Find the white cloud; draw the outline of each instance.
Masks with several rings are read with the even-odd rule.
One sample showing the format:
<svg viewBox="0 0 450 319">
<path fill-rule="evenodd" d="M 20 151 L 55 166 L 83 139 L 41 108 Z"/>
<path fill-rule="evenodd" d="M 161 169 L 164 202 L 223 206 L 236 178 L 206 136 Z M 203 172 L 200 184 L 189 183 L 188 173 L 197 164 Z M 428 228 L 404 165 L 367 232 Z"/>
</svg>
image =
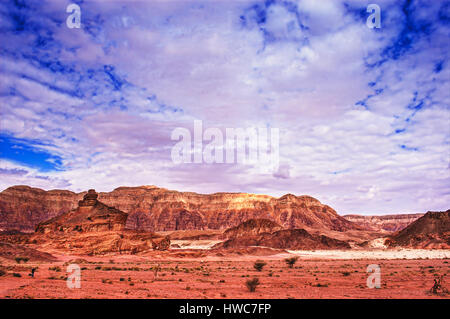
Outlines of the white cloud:
<svg viewBox="0 0 450 319">
<path fill-rule="evenodd" d="M 303 1 L 296 2 L 299 11 L 295 13 L 280 3 L 259 10 L 266 10 L 264 23 L 258 24 L 250 3 L 238 1 L 200 5 L 192 2 L 134 3 L 124 8 L 118 3 L 85 3 L 83 11 L 86 28 L 90 27 L 92 32 L 55 27 L 45 14 L 42 23 L 52 30 L 54 42 L 61 46 L 61 51 L 27 58 L 2 57 L 0 82 L 3 94 L 0 98 L 1 130 L 16 137 L 48 141 L 42 148 L 61 157 L 65 171 L 45 173 L 6 161 L 0 162 L 1 188 L 16 184 L 27 184 L 44 188 L 65 187 L 78 191 L 94 187 L 106 191 L 122 185 L 154 184 L 164 187 L 202 192 L 235 191 L 266 193 L 279 196 L 285 193 L 309 194 L 334 207 L 341 213 L 392 213 L 447 209 L 450 201 L 449 148 L 449 66 L 434 74 L 434 64 L 443 59 L 448 64 L 448 43 L 438 39 L 449 31 L 436 23 L 434 34 L 427 36 L 412 35 L 414 48 L 395 60 L 388 59 L 374 67 L 367 66 L 384 58 L 386 48 L 400 35 L 405 18 L 400 7 L 392 1 L 382 1 L 383 29 L 379 32 L 367 28 L 364 19 L 348 11 L 341 1 Z M 280 170 L 273 174 L 261 174 L 252 166 L 193 164 L 174 165 L 170 160 L 171 130 L 182 125 L 191 128 L 194 119 L 203 119 L 205 127 L 233 128 L 265 125 L 280 128 Z M 7 48 L 33 55 L 28 49 L 41 31 L 31 30 L 26 37 L 9 35 Z M 74 71 L 54 72 L 36 62 L 48 58 Z M 105 64 L 114 66 L 113 75 L 121 79 L 119 90 L 103 70 Z M 436 7 L 417 14 L 417 18 L 435 20 Z M 359 1 L 347 1 L 350 7 L 365 10 Z M 425 107 L 416 111 L 407 106 L 421 101 Z M 244 27 L 241 22 L 241 14 L 249 20 Z M 49 7 L 46 14 L 56 11 L 58 7 Z M 19 93 L 10 95 L 9 88 L 13 88 Z M 365 105 L 354 105 L 361 100 Z"/>
</svg>

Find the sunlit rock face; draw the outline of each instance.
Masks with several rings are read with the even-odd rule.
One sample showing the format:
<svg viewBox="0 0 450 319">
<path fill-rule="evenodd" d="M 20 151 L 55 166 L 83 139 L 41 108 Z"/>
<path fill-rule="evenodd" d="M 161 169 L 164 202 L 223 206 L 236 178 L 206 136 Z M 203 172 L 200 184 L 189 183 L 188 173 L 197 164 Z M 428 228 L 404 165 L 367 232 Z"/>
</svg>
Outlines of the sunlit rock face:
<svg viewBox="0 0 450 319">
<path fill-rule="evenodd" d="M 153 186 L 127 187 L 120 187 L 110 192 L 101 192 L 95 195 L 91 192 L 75 193 L 63 190 L 46 191 L 26 186 L 13 186 L 0 193 L 0 228 L 6 230 L 15 229 L 25 231 L 34 231 L 37 224 L 74 209 L 90 211 L 91 207 L 96 207 L 96 211 L 105 211 L 109 210 L 101 205 L 97 201 L 128 214 L 126 228 L 150 231 L 225 229 L 236 226 L 249 219 L 266 219 L 274 222 L 285 228 L 295 228 L 310 227 L 318 229 L 341 231 L 364 228 L 353 223 L 341 217 L 330 207 L 309 196 L 297 196 L 290 194 L 277 198 L 271 196 L 240 193 L 230 193 L 200 194 L 189 192 L 179 192 Z M 96 227 L 87 225 L 83 227 Z"/>
<path fill-rule="evenodd" d="M 90 190 L 79 203 L 78 208 L 62 214 L 47 221 L 39 224 L 36 228 L 36 232 L 41 233 L 54 233 L 61 232 L 65 233 L 76 232 L 91 232 L 114 231 L 124 230 L 127 217 L 127 214 L 112 207 L 110 207 L 102 203 L 97 200 L 98 195 L 94 190 Z"/>
<path fill-rule="evenodd" d="M 363 228 L 341 217 L 330 207 L 309 196 L 295 196 L 290 194 L 277 198 L 265 195 L 260 195 L 241 193 L 217 193 L 208 195 L 186 192 L 180 192 L 149 186 L 144 187 L 120 187 L 109 193 L 99 193 L 100 200 L 107 204 L 129 213 L 129 217 L 127 221 L 127 227 L 135 229 L 142 229 L 150 231 L 196 229 L 227 229 L 250 219 L 268 219 L 286 228 L 300 228 L 305 226 L 320 229 L 342 231 Z"/>
</svg>

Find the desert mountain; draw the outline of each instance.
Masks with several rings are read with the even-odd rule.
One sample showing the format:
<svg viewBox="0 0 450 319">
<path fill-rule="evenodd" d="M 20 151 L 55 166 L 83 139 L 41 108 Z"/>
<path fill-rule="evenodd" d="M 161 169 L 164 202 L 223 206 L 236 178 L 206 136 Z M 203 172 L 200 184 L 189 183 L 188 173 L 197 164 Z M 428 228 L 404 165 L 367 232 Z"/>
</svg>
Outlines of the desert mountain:
<svg viewBox="0 0 450 319">
<path fill-rule="evenodd" d="M 382 231 L 393 232 L 398 231 L 403 229 L 414 221 L 423 216 L 425 214 L 419 213 L 417 214 L 410 214 L 388 215 L 373 216 L 353 215 L 344 215 L 343 217 L 348 220 L 361 226 L 367 228 L 377 231 L 382 232 Z"/>
<path fill-rule="evenodd" d="M 35 232 L 45 233 L 66 232 L 89 232 L 110 231 L 112 230 L 119 231 L 124 229 L 127 217 L 127 214 L 112 207 L 110 207 L 98 201 L 98 195 L 92 188 L 83 198 L 83 200 L 79 201 L 78 208 L 62 214 L 38 225 Z"/>
<path fill-rule="evenodd" d="M 159 236 L 149 232 L 142 232 L 130 230 L 125 230 L 125 226 L 128 215 L 125 213 L 112 207 L 108 206 L 97 200 L 98 195 L 94 190 L 90 190 L 78 204 L 77 208 L 48 220 L 37 225 L 35 234 L 28 238 L 28 242 L 37 244 L 41 247 L 50 248 L 60 250 L 69 250 L 79 254 L 95 255 L 113 253 L 121 253 L 133 254 L 146 251 L 153 249 L 164 250 L 170 247 L 170 238 Z"/>
<path fill-rule="evenodd" d="M 76 194 L 72 192 L 63 190 L 54 190 L 46 191 L 36 188 L 32 188 L 28 186 L 14 186 L 5 190 L 0 193 L 0 230 L 17 230 L 30 232 L 34 231 L 37 224 L 64 213 L 77 207 L 77 203 L 82 198 L 84 194 Z"/>
<path fill-rule="evenodd" d="M 309 196 L 297 196 L 290 194 L 277 198 L 265 195 L 260 195 L 241 193 L 218 193 L 206 195 L 189 192 L 178 192 L 152 186 L 143 186 L 139 187 L 119 187 L 111 192 L 99 193 L 98 200 L 105 204 L 128 214 L 126 228 L 149 231 L 189 230 L 200 229 L 225 229 L 236 226 L 249 219 L 268 219 L 288 229 L 308 227 L 336 231 L 359 230 L 364 228 L 339 216 L 332 208 Z M 26 186 L 13 186 L 0 193 L 0 229 L 6 230 L 15 229 L 23 231 L 32 231 L 38 223 L 62 214 L 77 207 L 78 202 L 87 192 L 75 193 L 64 190 L 56 190 L 46 191 Z"/>
<path fill-rule="evenodd" d="M 251 219 L 242 223 L 237 226 L 230 228 L 224 231 L 222 238 L 233 238 L 245 236 L 258 235 L 264 233 L 272 233 L 279 230 L 284 229 L 280 225 L 270 220 L 266 219 Z"/>
<path fill-rule="evenodd" d="M 402 230 L 390 237 L 385 243 L 392 247 L 398 246 L 416 248 L 444 248 L 446 249 L 450 248 L 450 210 L 443 212 L 428 212 L 422 217 L 418 219 Z"/>
<path fill-rule="evenodd" d="M 304 229 L 283 229 L 278 225 L 267 220 L 250 220 L 223 232 L 231 238 L 214 246 L 215 249 L 225 249 L 245 247 L 258 246 L 282 249 L 300 250 L 321 249 L 350 249 L 351 247 L 347 242 L 329 237 L 324 235 L 312 234 Z"/>
</svg>

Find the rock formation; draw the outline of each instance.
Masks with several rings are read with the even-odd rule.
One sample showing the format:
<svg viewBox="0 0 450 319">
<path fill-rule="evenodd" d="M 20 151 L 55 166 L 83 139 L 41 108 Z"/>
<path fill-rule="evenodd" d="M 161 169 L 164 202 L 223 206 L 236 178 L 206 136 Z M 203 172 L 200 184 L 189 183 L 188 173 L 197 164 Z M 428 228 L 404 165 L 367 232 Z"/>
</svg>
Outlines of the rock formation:
<svg viewBox="0 0 450 319">
<path fill-rule="evenodd" d="M 272 233 L 279 230 L 284 229 L 280 225 L 267 219 L 251 219 L 242 223 L 237 226 L 230 228 L 225 231 L 221 237 L 226 239 L 239 237 L 246 236 L 251 236 L 258 235 L 264 233 Z"/>
<path fill-rule="evenodd" d="M 321 249 L 350 249 L 351 247 L 347 242 L 329 237 L 324 235 L 312 234 L 303 229 L 283 229 L 278 225 L 266 220 L 250 220 L 235 227 L 231 228 L 224 232 L 230 239 L 227 240 L 214 246 L 215 249 L 231 249 L 243 247 L 258 246 L 280 249 L 300 250 Z"/>
<path fill-rule="evenodd" d="M 404 229 L 391 236 L 386 240 L 386 244 L 391 247 L 402 246 L 402 247 L 419 248 L 437 248 L 450 249 L 450 210 L 443 212 L 428 212 L 423 216 L 412 223 Z"/>
<path fill-rule="evenodd" d="M 152 248 L 155 250 L 168 250 L 170 247 L 170 242 L 171 244 L 170 238 L 169 236 L 165 236 L 165 237 L 159 240 L 152 240 Z"/>
<path fill-rule="evenodd" d="M 124 229 L 127 217 L 127 214 L 112 207 L 110 207 L 102 203 L 97 200 L 98 195 L 92 188 L 83 198 L 83 200 L 79 201 L 78 208 L 62 214 L 38 225 L 35 232 L 42 233 L 49 233 L 62 232 L 66 233 L 73 232 L 90 232 L 113 231 L 119 231 Z"/>
<path fill-rule="evenodd" d="M 416 220 L 425 214 L 419 213 L 417 214 L 409 214 L 387 215 L 374 216 L 352 215 L 344 215 L 343 217 L 348 220 L 361 226 L 375 231 L 384 232 L 392 232 L 399 231 L 403 229 Z"/>
<path fill-rule="evenodd" d="M 42 247 L 50 247 L 53 249 L 69 251 L 76 254 L 99 255 L 112 253 L 125 254 L 134 254 L 147 251 L 152 249 L 163 250 L 167 250 L 170 246 L 170 238 L 158 236 L 152 233 L 132 230 L 125 230 L 127 214 L 115 208 L 106 205 L 98 200 L 98 195 L 95 190 L 90 189 L 78 203 L 78 207 L 70 211 L 50 219 L 37 225 L 35 234 L 31 236 L 24 235 L 18 236 L 24 238 L 29 243 L 37 244 Z M 2 237 L 8 238 L 6 234 Z"/>
<path fill-rule="evenodd" d="M 66 212 L 77 207 L 78 200 L 82 199 L 84 193 L 78 194 L 64 190 L 56 190 L 46 191 L 36 188 L 32 188 L 28 186 L 14 186 L 5 190 L 0 193 L 0 230 L 18 230 L 22 231 L 33 232 L 37 224 Z"/>
<path fill-rule="evenodd" d="M 309 196 L 297 196 L 290 194 L 277 198 L 271 196 L 240 193 L 217 193 L 208 195 L 186 192 L 178 192 L 152 186 L 143 186 L 139 187 L 120 187 L 108 193 L 99 193 L 98 199 L 104 204 L 115 208 L 128 214 L 126 228 L 153 231 L 209 229 L 225 229 L 236 226 L 249 219 L 268 219 L 286 228 L 294 228 L 313 227 L 319 229 L 338 231 L 357 230 L 363 228 L 341 217 L 330 207 Z M 0 228 L 27 231 L 32 230 L 38 223 L 61 214 L 77 207 L 77 203 L 86 193 L 77 194 L 67 191 L 45 191 L 25 186 L 13 186 L 0 193 Z"/>
<path fill-rule="evenodd" d="M 38 250 L 21 245 L 13 244 L 12 243 L 0 242 L 0 262 L 2 258 L 6 259 L 13 260 L 18 257 L 21 258 L 26 258 L 32 262 L 42 262 L 55 261 L 58 259 L 51 254 L 44 252 Z"/>
<path fill-rule="evenodd" d="M 269 247 L 271 248 L 297 250 L 326 249 L 350 249 L 351 247 L 347 242 L 322 235 L 311 234 L 303 229 L 285 229 L 270 233 L 264 233 L 260 235 L 252 236 L 243 236 L 230 239 L 222 243 L 215 245 L 214 248 L 233 248 L 255 246 Z"/>
</svg>

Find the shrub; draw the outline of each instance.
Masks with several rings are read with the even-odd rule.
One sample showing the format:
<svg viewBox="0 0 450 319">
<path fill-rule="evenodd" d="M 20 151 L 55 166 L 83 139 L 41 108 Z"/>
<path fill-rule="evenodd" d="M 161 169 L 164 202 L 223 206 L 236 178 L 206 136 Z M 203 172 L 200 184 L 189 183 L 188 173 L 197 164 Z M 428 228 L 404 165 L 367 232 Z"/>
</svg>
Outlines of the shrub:
<svg viewBox="0 0 450 319">
<path fill-rule="evenodd" d="M 13 273 L 13 276 L 16 277 L 22 277 L 21 274 L 17 273 Z"/>
<path fill-rule="evenodd" d="M 346 271 L 347 272 L 342 272 L 342 275 L 345 276 L 350 276 L 351 273 Z"/>
<path fill-rule="evenodd" d="M 298 258 L 299 257 L 293 257 L 285 259 L 286 264 L 290 267 L 288 268 L 293 268 L 293 265 L 297 262 Z"/>
<path fill-rule="evenodd" d="M 61 272 L 61 268 L 59 266 L 55 266 L 53 267 L 49 267 L 49 270 L 57 272 Z"/>
<path fill-rule="evenodd" d="M 256 261 L 253 266 L 257 271 L 262 271 L 263 267 L 267 264 L 265 262 L 261 261 Z"/>
<path fill-rule="evenodd" d="M 4 270 L 0 269 L 0 277 L 6 275 L 6 272 Z"/>
<path fill-rule="evenodd" d="M 22 260 L 24 263 L 25 263 L 29 261 L 29 258 L 27 257 L 16 257 L 15 260 L 19 265 Z"/>
<path fill-rule="evenodd" d="M 430 293 L 437 295 L 446 295 L 448 294 L 448 290 L 444 287 L 444 275 L 438 276 L 440 275 L 435 275 L 434 284 L 432 288 L 430 289 Z"/>
<path fill-rule="evenodd" d="M 255 278 L 247 280 L 246 283 L 246 285 L 247 287 L 250 292 L 254 292 L 255 291 L 257 286 L 260 284 L 259 279 L 255 277 Z"/>
</svg>

